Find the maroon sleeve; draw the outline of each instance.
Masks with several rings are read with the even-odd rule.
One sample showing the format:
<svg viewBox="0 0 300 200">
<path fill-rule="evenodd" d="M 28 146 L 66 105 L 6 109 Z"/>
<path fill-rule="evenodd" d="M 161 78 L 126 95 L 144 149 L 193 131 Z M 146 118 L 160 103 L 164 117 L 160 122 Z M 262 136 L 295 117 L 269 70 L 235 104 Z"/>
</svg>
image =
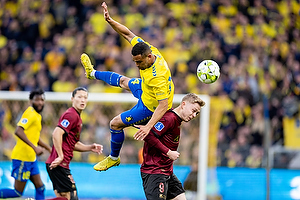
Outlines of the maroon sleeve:
<svg viewBox="0 0 300 200">
<path fill-rule="evenodd" d="M 160 140 L 156 137 L 152 131 L 152 129 L 149 134 L 148 134 L 144 140 L 144 141 L 148 143 L 149 146 L 154 147 L 159 150 L 163 153 L 167 154 L 167 153 L 169 150 L 169 148 L 162 144 Z"/>
<path fill-rule="evenodd" d="M 59 121 L 57 126 L 58 126 L 63 129 L 64 129 L 66 133 L 69 133 L 70 131 L 73 127 L 72 127 L 74 124 L 75 117 L 69 112 L 65 112 L 61 117 Z"/>
<path fill-rule="evenodd" d="M 165 134 L 173 125 L 173 120 L 170 116 L 169 118 L 169 113 L 166 113 L 153 127 L 151 130 L 155 135 L 159 137 Z"/>
</svg>

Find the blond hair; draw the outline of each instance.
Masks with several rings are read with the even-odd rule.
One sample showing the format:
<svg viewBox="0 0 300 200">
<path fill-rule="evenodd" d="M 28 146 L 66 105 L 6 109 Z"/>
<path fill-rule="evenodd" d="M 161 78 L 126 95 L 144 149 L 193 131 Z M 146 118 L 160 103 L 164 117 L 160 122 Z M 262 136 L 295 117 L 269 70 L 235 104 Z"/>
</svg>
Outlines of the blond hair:
<svg viewBox="0 0 300 200">
<path fill-rule="evenodd" d="M 196 103 L 197 103 L 201 106 L 199 107 L 203 107 L 205 104 L 205 102 L 197 95 L 193 93 L 189 93 L 183 97 L 182 102 L 185 101 L 187 101 L 193 104 Z"/>
</svg>

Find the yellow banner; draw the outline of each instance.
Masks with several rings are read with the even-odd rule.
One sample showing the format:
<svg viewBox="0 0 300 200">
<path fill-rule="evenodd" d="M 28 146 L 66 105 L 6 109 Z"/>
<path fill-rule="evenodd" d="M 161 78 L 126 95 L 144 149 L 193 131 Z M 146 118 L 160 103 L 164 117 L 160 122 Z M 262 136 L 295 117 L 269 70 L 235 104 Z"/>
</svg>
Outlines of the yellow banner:
<svg viewBox="0 0 300 200">
<path fill-rule="evenodd" d="M 295 149 L 300 149 L 300 119 L 299 117 L 295 118 L 292 118 L 284 117 L 283 120 L 284 139 L 284 145 L 286 148 Z"/>
<path fill-rule="evenodd" d="M 231 100 L 226 96 L 222 96 L 218 97 L 211 97 L 210 102 L 210 116 L 209 135 L 209 139 L 208 160 L 208 167 L 216 167 L 217 165 L 217 151 L 218 137 L 218 133 L 220 126 L 224 110 L 231 110 L 233 106 L 233 104 Z"/>
</svg>

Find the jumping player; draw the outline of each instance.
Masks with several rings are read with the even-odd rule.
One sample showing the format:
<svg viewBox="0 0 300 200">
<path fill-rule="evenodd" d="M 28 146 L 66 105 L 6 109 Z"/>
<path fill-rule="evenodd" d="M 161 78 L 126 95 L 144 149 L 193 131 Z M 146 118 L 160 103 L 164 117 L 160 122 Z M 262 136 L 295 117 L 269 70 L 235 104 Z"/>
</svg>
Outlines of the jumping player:
<svg viewBox="0 0 300 200">
<path fill-rule="evenodd" d="M 125 26 L 117 22 L 110 17 L 106 3 L 103 1 L 102 6 L 104 10 L 104 17 L 105 19 L 115 31 L 125 38 L 133 47 L 131 52 L 133 61 L 139 69 L 141 78 L 129 78 L 110 71 L 95 71 L 87 54 L 82 54 L 81 61 L 85 69 L 87 78 L 101 80 L 113 86 L 118 86 L 131 92 L 138 99 L 138 103 L 131 109 L 120 114 L 112 119 L 110 123 L 111 141 L 111 151 L 110 155 L 100 162 L 95 165 L 94 169 L 98 171 L 103 171 L 109 168 L 120 164 L 119 154 L 125 137 L 123 129 L 126 127 L 133 125 L 139 129 L 133 137 L 137 140 L 143 140 L 147 135 L 153 126 L 164 114 L 167 110 L 171 108 L 174 94 L 174 85 L 171 78 L 171 73 L 166 62 L 158 49 L 154 47 L 133 33 Z"/>
</svg>

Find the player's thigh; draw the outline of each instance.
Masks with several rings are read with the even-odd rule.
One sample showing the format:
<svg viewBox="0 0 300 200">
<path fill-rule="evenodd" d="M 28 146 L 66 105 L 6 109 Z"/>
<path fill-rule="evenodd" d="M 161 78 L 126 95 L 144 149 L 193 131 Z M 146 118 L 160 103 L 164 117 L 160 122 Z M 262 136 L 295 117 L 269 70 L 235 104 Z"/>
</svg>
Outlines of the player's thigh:
<svg viewBox="0 0 300 200">
<path fill-rule="evenodd" d="M 14 184 L 14 188 L 18 191 L 23 193 L 25 187 L 27 182 L 16 180 L 15 180 Z"/>
<path fill-rule="evenodd" d="M 130 90 L 134 97 L 138 98 L 136 99 L 141 99 L 142 92 L 142 88 L 141 86 L 142 80 L 139 78 L 133 78 L 128 81 L 128 86 Z"/>
<path fill-rule="evenodd" d="M 153 114 L 153 112 L 148 109 L 143 103 L 141 100 L 142 99 L 139 99 L 137 104 L 132 108 L 129 110 L 122 113 L 121 114 L 120 116 L 123 123 L 127 126 L 131 126 L 135 124 L 140 124 L 142 125 L 147 123 L 152 116 Z"/>
<path fill-rule="evenodd" d="M 38 161 L 36 159 L 36 161 L 32 163 L 31 168 L 31 172 L 30 179 L 36 188 L 38 188 L 44 185 L 43 184 L 43 183 L 41 179 L 38 165 Z"/>
<path fill-rule="evenodd" d="M 31 173 L 31 168 L 32 162 L 27 162 L 13 159 L 12 162 L 12 171 L 11 176 L 15 179 L 15 183 L 14 185 L 15 189 L 21 192 L 23 192 L 24 189 L 28 180 L 30 179 Z"/>
<path fill-rule="evenodd" d="M 126 127 L 127 127 L 127 125 L 123 123 L 122 119 L 121 118 L 121 114 L 119 114 L 119 115 L 113 118 L 110 122 L 110 128 L 114 130 L 120 130 Z"/>
<path fill-rule="evenodd" d="M 28 181 L 30 177 L 31 173 L 31 167 L 29 162 L 21 161 L 22 160 L 17 160 L 13 159 L 12 162 L 12 171 L 11 176 L 17 180 L 24 182 Z"/>
<path fill-rule="evenodd" d="M 158 174 L 151 174 L 141 173 L 143 184 L 144 192 L 147 199 L 148 200 L 167 199 L 168 185 L 168 181 L 170 177 L 166 175 Z"/>
<path fill-rule="evenodd" d="M 186 200 L 186 198 L 185 193 L 182 193 L 180 194 L 171 200 Z"/>
<path fill-rule="evenodd" d="M 55 167 L 57 168 L 50 169 L 49 166 L 51 164 L 46 164 L 47 171 L 50 178 L 52 182 L 53 188 L 55 190 L 59 193 L 63 193 L 72 192 L 77 189 L 76 188 L 75 182 L 71 174 L 69 169 L 64 168 L 60 166 Z"/>
<path fill-rule="evenodd" d="M 180 181 L 176 176 L 177 175 L 173 174 L 170 177 L 169 181 L 168 179 L 168 186 L 167 199 L 174 199 L 181 200 L 185 199 L 185 190 L 184 189 L 181 182 Z M 183 193 L 184 195 L 182 195 Z"/>
<path fill-rule="evenodd" d="M 30 179 L 33 184 L 34 184 L 35 188 L 39 188 L 43 186 L 44 185 L 41 179 L 40 174 L 38 174 L 31 176 L 31 178 Z"/>
<path fill-rule="evenodd" d="M 57 198 L 58 197 L 64 197 L 68 199 L 69 200 L 71 199 L 71 192 L 68 192 L 58 193 L 57 190 L 54 190 L 54 192 Z"/>
</svg>

